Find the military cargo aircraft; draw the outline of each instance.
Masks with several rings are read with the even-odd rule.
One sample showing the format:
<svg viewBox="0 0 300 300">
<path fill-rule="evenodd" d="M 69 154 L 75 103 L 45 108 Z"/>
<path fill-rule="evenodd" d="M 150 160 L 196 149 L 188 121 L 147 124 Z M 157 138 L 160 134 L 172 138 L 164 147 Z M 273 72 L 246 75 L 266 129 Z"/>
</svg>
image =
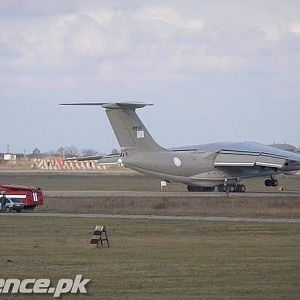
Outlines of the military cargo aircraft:
<svg viewBox="0 0 300 300">
<path fill-rule="evenodd" d="M 259 177 L 265 177 L 265 186 L 278 186 L 278 181 L 273 176 L 280 173 L 291 174 L 300 169 L 300 154 L 295 153 L 278 148 L 253 142 L 225 142 L 179 147 L 167 149 L 156 143 L 136 113 L 136 109 L 142 108 L 153 104 L 135 102 L 118 102 L 114 103 L 69 103 L 60 105 L 93 105 L 100 106 L 105 109 L 112 128 L 121 148 L 121 152 L 119 156 L 105 157 L 99 156 L 84 158 L 80 160 L 91 159 L 96 159 L 118 163 L 138 172 L 159 178 L 168 182 L 179 182 L 187 185 L 187 191 L 220 191 L 245 192 L 246 188 L 241 182 L 244 178 Z"/>
</svg>

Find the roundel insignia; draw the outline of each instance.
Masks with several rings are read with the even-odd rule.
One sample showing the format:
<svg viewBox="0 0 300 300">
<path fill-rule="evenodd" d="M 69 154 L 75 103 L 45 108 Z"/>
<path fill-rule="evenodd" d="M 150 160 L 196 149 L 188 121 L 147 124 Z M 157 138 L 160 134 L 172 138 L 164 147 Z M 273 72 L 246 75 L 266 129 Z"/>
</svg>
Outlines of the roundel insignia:
<svg viewBox="0 0 300 300">
<path fill-rule="evenodd" d="M 182 163 L 182 161 L 177 157 L 175 157 L 174 156 L 173 161 L 175 165 L 175 166 L 180 167 Z"/>
</svg>

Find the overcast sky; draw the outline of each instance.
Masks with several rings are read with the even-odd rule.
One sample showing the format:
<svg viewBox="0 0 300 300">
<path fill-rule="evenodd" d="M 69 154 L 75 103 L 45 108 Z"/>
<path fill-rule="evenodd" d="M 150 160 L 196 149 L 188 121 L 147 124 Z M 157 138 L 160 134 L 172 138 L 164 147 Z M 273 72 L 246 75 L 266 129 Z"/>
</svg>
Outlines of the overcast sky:
<svg viewBox="0 0 300 300">
<path fill-rule="evenodd" d="M 91 148 L 101 151 L 110 151 L 117 143 L 104 112 L 94 107 L 59 107 L 58 103 L 64 102 L 103 101 L 124 101 L 129 100 L 150 102 L 156 105 L 139 111 L 141 117 L 156 140 L 164 146 L 175 146 L 218 141 L 242 141 L 249 140 L 268 143 L 285 141 L 300 146 L 300 0 L 284 0 L 188 1 L 160 1 L 38 0 L 0 0 L 0 60 L 1 152 L 5 150 L 5 145 L 9 144 L 12 151 L 21 151 L 25 148 L 28 154 L 36 147 L 42 150 L 55 150 L 61 146 L 75 145 L 79 148 Z"/>
</svg>

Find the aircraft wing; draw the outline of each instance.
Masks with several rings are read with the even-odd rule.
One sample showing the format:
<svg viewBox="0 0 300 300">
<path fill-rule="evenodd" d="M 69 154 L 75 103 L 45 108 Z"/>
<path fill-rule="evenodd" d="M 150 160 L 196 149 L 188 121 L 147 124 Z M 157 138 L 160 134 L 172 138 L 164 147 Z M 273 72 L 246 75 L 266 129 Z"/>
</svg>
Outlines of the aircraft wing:
<svg viewBox="0 0 300 300">
<path fill-rule="evenodd" d="M 240 151 L 220 151 L 216 156 L 214 163 L 214 166 L 219 167 L 247 167 L 262 166 L 272 168 L 280 168 L 284 167 L 288 160 L 288 157 L 279 156 L 265 153 L 244 152 Z"/>
<path fill-rule="evenodd" d="M 297 148 L 294 146 L 293 145 L 284 143 L 284 144 L 275 143 L 270 145 L 269 146 L 279 149 L 292 152 L 296 153 L 297 152 Z"/>
</svg>

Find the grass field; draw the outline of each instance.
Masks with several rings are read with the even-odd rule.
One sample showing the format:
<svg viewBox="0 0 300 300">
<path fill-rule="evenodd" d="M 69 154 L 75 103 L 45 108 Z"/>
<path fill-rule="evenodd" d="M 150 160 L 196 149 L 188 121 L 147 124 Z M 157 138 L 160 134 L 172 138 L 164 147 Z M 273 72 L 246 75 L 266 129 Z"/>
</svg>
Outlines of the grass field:
<svg viewBox="0 0 300 300">
<path fill-rule="evenodd" d="M 0 214 L 0 278 L 50 278 L 54 283 L 60 278 L 74 278 L 77 273 L 91 279 L 87 295 L 65 296 L 61 299 L 240 299 L 300 299 L 300 224 L 237 223 L 221 222 L 134 220 L 113 219 L 34 217 L 30 216 L 22 217 L 15 214 Z M 105 213 L 124 214 L 198 215 L 268 217 L 300 217 L 300 197 L 296 195 L 285 197 L 229 197 L 225 195 L 220 197 L 164 197 L 150 197 L 152 191 L 159 191 L 160 181 L 131 173 L 121 175 L 92 173 L 74 174 L 33 172 L 33 173 L 0 172 L 0 183 L 40 186 L 45 190 L 128 190 L 145 191 L 145 197 L 45 197 L 45 204 L 35 212 Z M 89 241 L 95 225 L 103 223 L 107 226 L 112 248 L 89 249 Z M 289 177 L 281 176 L 280 181 L 286 190 L 300 190 L 300 177 Z M 262 180 L 255 179 L 247 181 L 248 190 L 266 190 Z M 12 295 L 4 299 L 49 299 L 53 297 Z M 169 191 L 182 191 L 186 188 L 180 184 L 170 184 Z"/>
<path fill-rule="evenodd" d="M 22 218 L 15 215 L 0 217 L 1 238 L 0 243 L 0 269 L 2 278 L 50 278 L 54 282 L 60 278 L 72 278 L 81 273 L 86 278 L 92 278 L 88 289 L 88 297 L 78 295 L 73 299 L 253 299 L 300 299 L 300 224 L 215 223 L 208 222 L 121 220 L 107 219 L 51 218 L 32 217 Z M 111 248 L 97 249 L 89 249 L 88 245 L 94 226 L 103 223 L 108 226 Z M 46 299 L 51 297 L 14 296 L 10 298 L 27 299 Z M 70 299 L 71 295 L 66 295 L 62 299 Z"/>
</svg>

